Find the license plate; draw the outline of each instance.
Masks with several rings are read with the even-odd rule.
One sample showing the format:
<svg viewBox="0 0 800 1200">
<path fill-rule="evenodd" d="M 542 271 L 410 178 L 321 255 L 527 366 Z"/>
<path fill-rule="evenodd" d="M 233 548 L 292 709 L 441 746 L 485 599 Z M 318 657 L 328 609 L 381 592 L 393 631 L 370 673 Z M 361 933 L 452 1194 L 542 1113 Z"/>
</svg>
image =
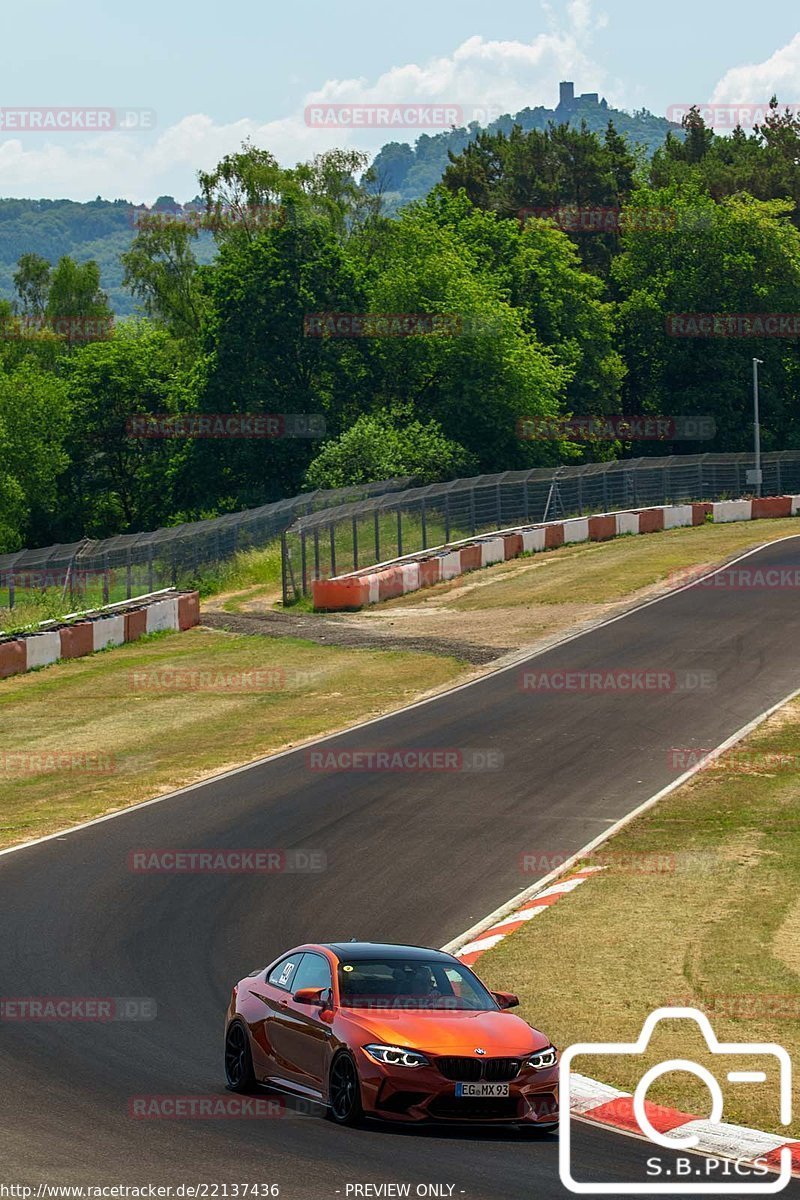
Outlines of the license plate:
<svg viewBox="0 0 800 1200">
<path fill-rule="evenodd" d="M 462 1082 L 455 1085 L 455 1097 L 507 1097 L 509 1093 L 509 1083 L 472 1082 Z"/>
</svg>

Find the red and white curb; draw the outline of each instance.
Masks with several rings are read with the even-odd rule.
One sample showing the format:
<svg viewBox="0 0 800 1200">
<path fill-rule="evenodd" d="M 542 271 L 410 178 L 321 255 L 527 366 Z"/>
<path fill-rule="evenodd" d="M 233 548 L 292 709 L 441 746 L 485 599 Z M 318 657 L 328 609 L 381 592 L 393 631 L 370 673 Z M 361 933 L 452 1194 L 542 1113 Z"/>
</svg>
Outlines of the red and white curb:
<svg viewBox="0 0 800 1200">
<path fill-rule="evenodd" d="M 480 936 L 454 952 L 456 956 L 471 966 L 484 953 L 495 946 L 506 937 L 520 928 L 530 920 L 550 907 L 565 895 L 573 891 L 595 873 L 605 868 L 597 866 L 591 866 L 583 869 L 546 888 L 510 915 L 490 926 Z"/>
<path fill-rule="evenodd" d="M 800 1142 L 782 1136 L 728 1123 L 698 1118 L 678 1110 L 645 1101 L 645 1113 L 653 1128 L 664 1135 L 674 1131 L 683 1138 L 692 1134 L 697 1140 L 692 1152 L 736 1161 L 744 1166 L 760 1164 L 772 1171 L 781 1171 L 781 1151 L 786 1148 L 791 1152 L 792 1175 L 800 1176 Z M 467 965 L 472 966 L 481 956 L 585 882 L 604 867 L 591 865 L 549 885 L 512 912 L 483 930 L 477 937 L 451 952 Z M 644 1137 L 634 1113 L 632 1094 L 574 1072 L 570 1072 L 570 1114 L 584 1120 Z"/>
<path fill-rule="evenodd" d="M 782 1136 L 723 1122 L 714 1122 L 646 1101 L 645 1113 L 652 1126 L 662 1135 L 674 1132 L 682 1137 L 694 1135 L 697 1139 L 693 1152 L 734 1160 L 744 1164 L 760 1163 L 774 1171 L 780 1170 L 781 1150 L 785 1147 L 791 1152 L 792 1175 L 800 1175 L 800 1143 Z M 633 1109 L 633 1095 L 573 1072 L 570 1076 L 570 1110 L 572 1115 L 599 1124 L 642 1136 Z"/>
</svg>

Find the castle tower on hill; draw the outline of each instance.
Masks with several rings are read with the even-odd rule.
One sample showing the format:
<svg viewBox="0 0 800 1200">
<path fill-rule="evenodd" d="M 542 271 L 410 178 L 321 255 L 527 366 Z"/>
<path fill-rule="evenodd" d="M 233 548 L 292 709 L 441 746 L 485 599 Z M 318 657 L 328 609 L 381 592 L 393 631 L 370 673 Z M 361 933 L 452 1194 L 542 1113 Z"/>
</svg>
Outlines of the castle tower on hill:
<svg viewBox="0 0 800 1200">
<path fill-rule="evenodd" d="M 581 102 L 607 107 L 607 101 L 599 99 L 599 93 L 585 93 L 575 96 L 574 83 L 570 81 L 562 81 L 559 85 L 559 102 L 557 110 L 566 113 L 573 109 Z"/>
</svg>

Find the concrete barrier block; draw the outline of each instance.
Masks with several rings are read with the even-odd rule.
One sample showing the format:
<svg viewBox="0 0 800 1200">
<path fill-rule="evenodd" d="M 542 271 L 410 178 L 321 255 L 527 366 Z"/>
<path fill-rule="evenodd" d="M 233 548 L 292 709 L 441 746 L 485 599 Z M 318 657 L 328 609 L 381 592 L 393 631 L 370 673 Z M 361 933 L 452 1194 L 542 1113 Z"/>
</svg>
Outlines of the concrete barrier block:
<svg viewBox="0 0 800 1200">
<path fill-rule="evenodd" d="M 482 548 L 480 542 L 462 547 L 460 551 L 461 565 L 461 572 L 464 573 L 473 570 L 481 569 L 482 561 Z"/>
<path fill-rule="evenodd" d="M 539 528 L 524 530 L 522 534 L 523 548 L 526 553 L 534 553 L 545 549 L 546 531 L 544 527 Z"/>
<path fill-rule="evenodd" d="M 613 539 L 616 535 L 617 531 L 617 526 L 616 519 L 614 514 L 608 514 L 590 517 L 588 522 L 589 538 L 592 541 L 601 541 Z"/>
<path fill-rule="evenodd" d="M 752 498 L 752 519 L 784 518 L 792 515 L 792 496 L 779 496 L 777 497 L 770 497 Z"/>
<path fill-rule="evenodd" d="M 505 560 L 505 545 L 503 537 L 499 537 L 485 540 L 480 543 L 481 557 L 481 566 L 488 566 Z"/>
<path fill-rule="evenodd" d="M 146 633 L 175 630 L 179 629 L 178 620 L 178 601 L 176 596 L 149 604 L 146 609 L 147 618 Z"/>
<path fill-rule="evenodd" d="M 794 516 L 800 514 L 800 495 L 790 495 L 791 505 L 791 515 Z"/>
<path fill-rule="evenodd" d="M 713 523 L 721 523 L 750 520 L 752 513 L 752 502 L 748 500 L 729 500 L 713 503 Z"/>
<path fill-rule="evenodd" d="M 369 602 L 369 577 L 346 577 L 341 579 L 312 581 L 312 596 L 315 611 L 357 611 Z"/>
<path fill-rule="evenodd" d="M 380 598 L 380 593 L 379 574 L 373 572 L 366 577 L 368 582 L 368 600 L 369 604 L 374 604 L 379 602 Z"/>
<path fill-rule="evenodd" d="M 184 631 L 199 624 L 200 616 L 200 601 L 198 592 L 182 593 L 178 598 L 178 618 L 180 631 Z"/>
<path fill-rule="evenodd" d="M 639 511 L 639 532 L 645 534 L 664 530 L 664 511 L 663 507 L 653 507 Z"/>
<path fill-rule="evenodd" d="M 564 531 L 563 524 L 559 523 L 553 523 L 545 526 L 545 548 L 549 549 L 553 548 L 557 548 L 564 545 Z"/>
<path fill-rule="evenodd" d="M 699 526 L 705 524 L 708 514 L 713 512 L 713 504 L 709 502 L 699 502 L 691 504 L 692 512 L 692 522 L 693 526 Z"/>
<path fill-rule="evenodd" d="M 674 505 L 664 507 L 663 512 L 665 529 L 681 527 L 689 527 L 693 525 L 693 507 L 690 503 L 685 505 Z"/>
<path fill-rule="evenodd" d="M 420 587 L 432 586 L 441 580 L 442 558 L 440 555 L 432 558 L 424 560 L 419 564 L 420 572 Z"/>
<path fill-rule="evenodd" d="M 441 580 L 449 580 L 461 574 L 461 552 L 458 550 L 447 553 L 442 557 L 441 576 Z"/>
<path fill-rule="evenodd" d="M 29 636 L 24 639 L 26 644 L 27 671 L 57 662 L 61 655 L 61 639 L 58 631 L 49 631 Z"/>
<path fill-rule="evenodd" d="M 403 595 L 403 574 L 401 566 L 392 566 L 384 569 L 377 573 L 379 585 L 379 599 L 383 601 L 399 597 Z"/>
<path fill-rule="evenodd" d="M 639 512 L 620 512 L 616 514 L 617 535 L 636 534 L 640 533 L 639 518 Z"/>
<path fill-rule="evenodd" d="M 125 640 L 125 625 L 124 616 L 118 615 L 99 619 L 92 622 L 93 644 L 93 650 L 98 651 L 109 647 L 123 644 Z"/>
<path fill-rule="evenodd" d="M 125 628 L 125 643 L 136 641 L 147 632 L 147 612 L 145 608 L 135 609 L 124 614 Z"/>
<path fill-rule="evenodd" d="M 504 550 L 504 556 L 506 560 L 510 560 L 520 556 L 523 551 L 523 539 L 522 534 L 518 533 L 508 534 L 503 536 Z"/>
<path fill-rule="evenodd" d="M 82 657 L 92 653 L 94 648 L 93 622 L 85 621 L 62 627 L 60 631 L 61 658 L 65 659 Z"/>
<path fill-rule="evenodd" d="M 564 539 L 564 543 L 575 543 L 589 540 L 589 522 L 588 518 L 576 518 L 563 521 Z"/>
<path fill-rule="evenodd" d="M 26 639 L 10 639 L 5 641 L 0 641 L 0 678 L 6 678 L 28 670 L 27 659 Z"/>
<path fill-rule="evenodd" d="M 420 586 L 420 568 L 419 563 L 415 562 L 401 565 L 403 592 L 404 594 L 418 590 Z"/>
</svg>

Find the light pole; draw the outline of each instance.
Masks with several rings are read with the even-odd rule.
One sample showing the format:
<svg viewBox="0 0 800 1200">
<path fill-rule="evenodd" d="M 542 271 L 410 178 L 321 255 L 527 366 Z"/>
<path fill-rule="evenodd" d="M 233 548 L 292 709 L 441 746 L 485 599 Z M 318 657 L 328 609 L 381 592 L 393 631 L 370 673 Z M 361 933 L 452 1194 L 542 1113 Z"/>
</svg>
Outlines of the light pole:
<svg viewBox="0 0 800 1200">
<path fill-rule="evenodd" d="M 753 365 L 753 391 L 754 425 L 755 474 L 756 493 L 760 498 L 762 491 L 761 459 L 760 436 L 759 401 L 758 366 L 763 365 L 763 361 L 754 357 L 752 361 Z"/>
</svg>

